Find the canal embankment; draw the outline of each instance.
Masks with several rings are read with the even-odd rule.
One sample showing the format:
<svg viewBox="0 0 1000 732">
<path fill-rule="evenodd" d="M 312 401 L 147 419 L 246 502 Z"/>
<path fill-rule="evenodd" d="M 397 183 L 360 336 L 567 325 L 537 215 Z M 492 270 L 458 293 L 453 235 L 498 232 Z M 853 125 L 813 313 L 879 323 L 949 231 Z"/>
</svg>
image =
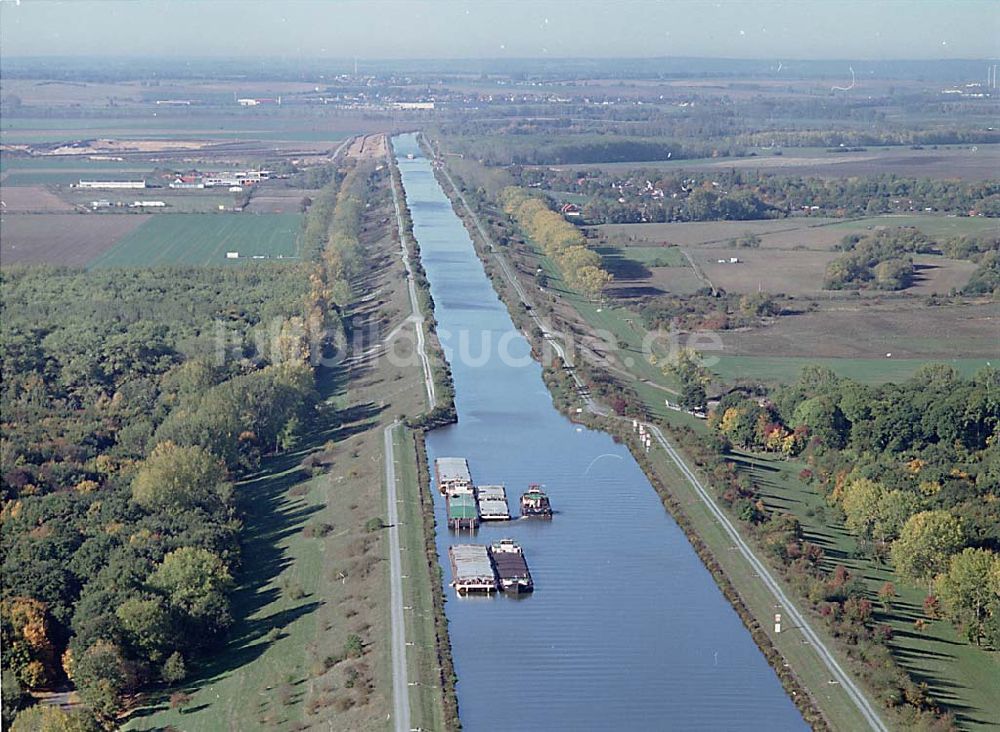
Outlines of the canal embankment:
<svg viewBox="0 0 1000 732">
<path fill-rule="evenodd" d="M 518 521 L 503 527 L 481 526 L 478 541 L 495 538 L 489 531 L 511 533 L 529 556 L 537 591 L 526 599 L 462 600 L 449 598 L 446 604 L 464 727 L 489 729 L 496 725 L 496 698 L 516 700 L 517 716 L 503 720 L 510 727 L 590 728 L 612 725 L 653 729 L 665 719 L 685 728 L 797 729 L 805 724 L 677 525 L 671 520 L 630 452 L 606 434 L 572 422 L 554 410 L 539 365 L 531 360 L 530 348 L 488 281 L 463 225 L 411 137 L 406 149 L 416 159 L 400 161 L 403 181 L 435 302 L 440 334 L 466 334 L 473 344 L 496 339 L 510 348 L 514 366 L 452 341 L 444 344 L 451 360 L 459 422 L 427 434 L 428 461 L 446 454 L 467 456 L 478 482 L 520 487 L 536 481 L 545 483 L 557 514 L 546 527 Z M 435 495 L 438 563 L 447 564 L 447 550 L 456 540 L 443 528 L 444 502 Z"/>
</svg>

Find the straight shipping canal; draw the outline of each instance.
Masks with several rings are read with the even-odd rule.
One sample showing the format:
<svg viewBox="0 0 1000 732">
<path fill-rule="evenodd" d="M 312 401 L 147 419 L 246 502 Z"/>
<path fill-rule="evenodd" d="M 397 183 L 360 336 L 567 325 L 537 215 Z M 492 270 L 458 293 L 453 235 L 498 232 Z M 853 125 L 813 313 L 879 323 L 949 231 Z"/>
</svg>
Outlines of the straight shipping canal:
<svg viewBox="0 0 1000 732">
<path fill-rule="evenodd" d="M 438 330 L 453 372 L 459 423 L 427 434 L 428 458 L 467 457 L 476 484 L 505 484 L 515 516 L 518 496 L 532 483 L 543 484 L 555 512 L 554 519 L 485 523 L 474 537 L 448 530 L 443 497 L 434 491 L 438 552 L 448 594 L 446 608 L 458 682 L 459 711 L 465 730 L 519 729 L 684 730 L 802 730 L 808 728 L 755 644 L 628 451 L 605 434 L 578 427 L 555 410 L 537 365 L 484 272 L 464 225 L 452 209 L 414 135 L 401 135 L 392 140 L 435 306 Z M 447 587 L 451 579 L 447 548 L 454 543 L 489 543 L 511 536 L 523 547 L 536 586 L 533 596 L 458 597 Z"/>
</svg>

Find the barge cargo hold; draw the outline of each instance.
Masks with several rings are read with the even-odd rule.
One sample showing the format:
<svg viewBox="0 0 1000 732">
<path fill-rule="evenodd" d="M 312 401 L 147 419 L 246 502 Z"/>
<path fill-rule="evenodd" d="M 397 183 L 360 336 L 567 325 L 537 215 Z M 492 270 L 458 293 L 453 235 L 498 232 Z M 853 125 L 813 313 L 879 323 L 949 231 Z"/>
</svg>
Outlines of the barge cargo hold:
<svg viewBox="0 0 1000 732">
<path fill-rule="evenodd" d="M 465 458 L 443 457 L 435 459 L 435 475 L 438 488 L 443 495 L 458 491 L 467 490 L 471 492 L 473 488 L 472 479 L 468 463 Z"/>
<path fill-rule="evenodd" d="M 495 570 L 488 549 L 484 545 L 462 544 L 450 546 L 448 551 L 452 570 L 452 585 L 458 593 L 477 592 L 491 593 L 496 591 L 498 586 Z"/>
<path fill-rule="evenodd" d="M 546 493 L 537 485 L 530 485 L 528 491 L 523 494 L 520 500 L 520 507 L 522 516 L 544 518 L 550 519 L 552 516 L 552 511 L 549 499 Z"/>
<path fill-rule="evenodd" d="M 510 519 L 510 512 L 505 489 L 503 485 L 486 485 L 477 487 L 476 491 L 478 500 L 480 519 L 484 521 L 504 521 Z"/>
<path fill-rule="evenodd" d="M 480 518 L 476 501 L 472 491 L 455 493 L 447 496 L 448 526 L 455 531 L 465 529 L 474 530 L 478 527 Z"/>
<path fill-rule="evenodd" d="M 529 593 L 533 591 L 533 581 L 521 548 L 513 539 L 503 539 L 492 545 L 490 551 L 499 581 L 500 588 L 506 592 L 514 594 Z"/>
</svg>

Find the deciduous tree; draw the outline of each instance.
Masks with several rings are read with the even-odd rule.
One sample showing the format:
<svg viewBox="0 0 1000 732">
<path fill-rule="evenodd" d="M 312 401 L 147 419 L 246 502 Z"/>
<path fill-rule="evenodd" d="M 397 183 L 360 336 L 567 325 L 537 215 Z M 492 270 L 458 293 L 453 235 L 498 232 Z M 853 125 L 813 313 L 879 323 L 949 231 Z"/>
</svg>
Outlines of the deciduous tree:
<svg viewBox="0 0 1000 732">
<path fill-rule="evenodd" d="M 939 575 L 935 582 L 935 590 L 943 605 L 946 615 L 957 625 L 964 626 L 970 640 L 980 645 L 991 617 L 1000 614 L 1000 556 L 986 549 L 967 548 L 951 557 L 946 571 Z"/>
<path fill-rule="evenodd" d="M 892 547 L 892 558 L 898 571 L 904 578 L 930 586 L 935 576 L 946 569 L 951 555 L 960 549 L 964 542 L 964 535 L 960 522 L 946 511 L 936 510 L 918 513 L 908 519 Z"/>
<path fill-rule="evenodd" d="M 167 554 L 149 578 L 149 586 L 162 592 L 171 606 L 209 631 L 220 630 L 230 623 L 229 606 L 226 593 L 232 586 L 232 578 L 221 559 L 207 550 L 190 547 L 183 547 Z"/>
</svg>

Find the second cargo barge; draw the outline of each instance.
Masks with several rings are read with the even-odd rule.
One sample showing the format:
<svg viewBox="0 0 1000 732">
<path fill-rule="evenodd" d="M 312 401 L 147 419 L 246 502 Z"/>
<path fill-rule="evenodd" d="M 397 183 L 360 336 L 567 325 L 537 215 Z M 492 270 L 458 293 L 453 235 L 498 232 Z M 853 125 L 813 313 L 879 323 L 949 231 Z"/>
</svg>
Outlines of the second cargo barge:
<svg viewBox="0 0 1000 732">
<path fill-rule="evenodd" d="M 533 591 L 533 581 L 521 548 L 513 539 L 503 539 L 491 545 L 490 554 L 494 563 L 500 587 L 506 592 L 514 594 L 529 593 Z"/>
<path fill-rule="evenodd" d="M 505 489 L 503 485 L 483 485 L 476 488 L 480 517 L 482 521 L 503 521 L 511 519 Z"/>
<path fill-rule="evenodd" d="M 448 526 L 454 530 L 467 529 L 471 531 L 478 527 L 480 518 L 477 503 L 472 491 L 449 494 L 446 499 L 447 504 Z"/>
<path fill-rule="evenodd" d="M 484 545 L 460 544 L 449 547 L 449 555 L 452 572 L 452 585 L 458 593 L 477 592 L 491 593 L 497 590 L 497 578 L 489 552 Z"/>
</svg>

